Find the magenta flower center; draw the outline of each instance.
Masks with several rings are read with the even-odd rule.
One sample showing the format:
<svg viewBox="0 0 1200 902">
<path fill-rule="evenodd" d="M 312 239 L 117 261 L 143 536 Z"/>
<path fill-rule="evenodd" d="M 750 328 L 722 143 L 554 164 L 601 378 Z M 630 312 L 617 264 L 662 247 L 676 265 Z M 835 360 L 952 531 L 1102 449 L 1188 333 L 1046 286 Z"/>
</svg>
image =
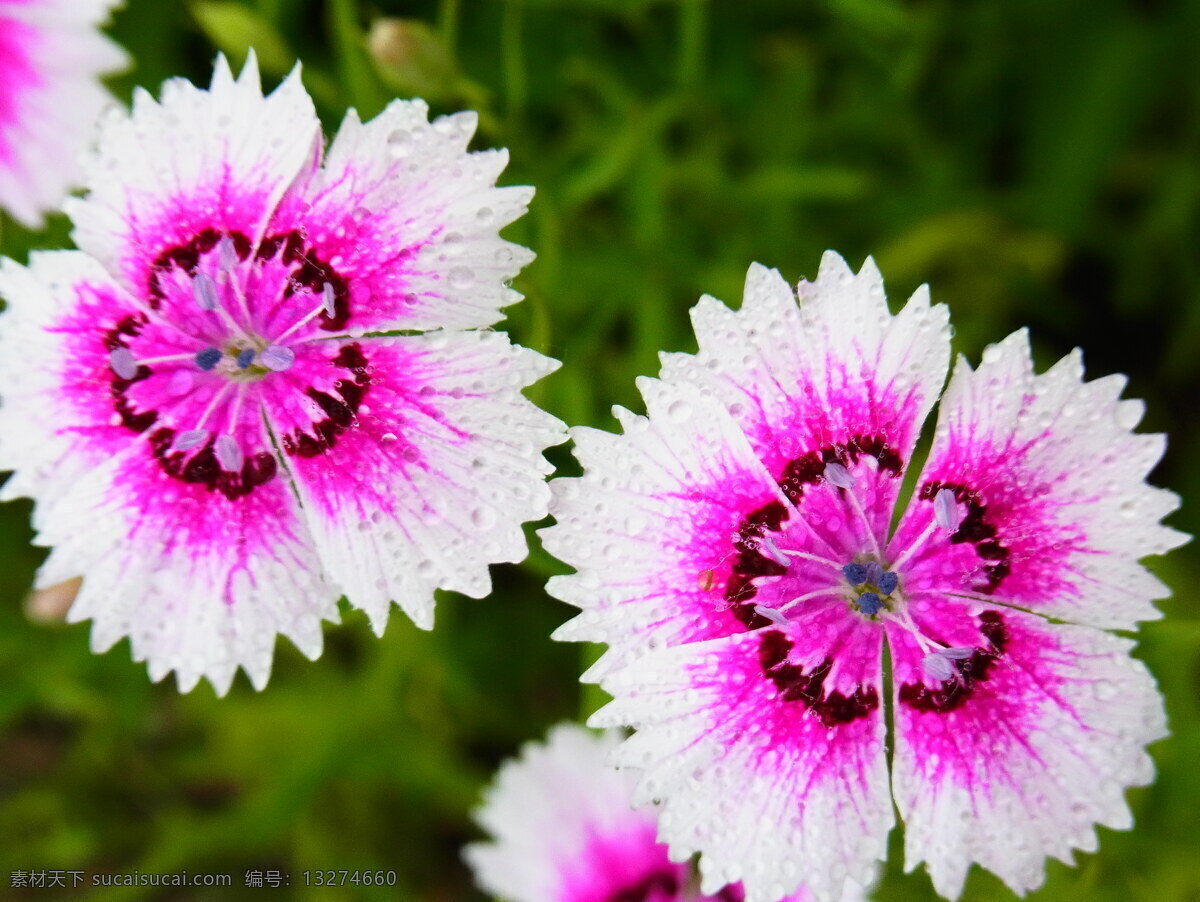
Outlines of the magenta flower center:
<svg viewBox="0 0 1200 902">
<path fill-rule="evenodd" d="M 278 467 L 273 447 L 263 447 L 261 421 L 276 406 L 303 407 L 312 426 L 273 436 L 284 453 L 310 457 L 331 450 L 341 432 L 356 425 L 356 417 L 370 383 L 368 362 L 358 344 L 328 345 L 329 340 L 344 330 L 350 312 L 348 283 L 331 264 L 316 257 L 297 230 L 264 239 L 254 251 L 245 234 L 206 229 L 191 241 L 162 251 L 151 264 L 139 313 L 127 316 L 103 334 L 110 361 L 115 421 L 133 433 L 146 433 L 155 455 L 167 475 L 237 498 L 274 478 Z M 338 347 L 332 360 L 321 359 L 320 353 Z M 307 358 L 308 366 L 297 367 L 298 358 Z M 328 366 L 341 369 L 329 378 Z"/>
<path fill-rule="evenodd" d="M 880 703 L 872 686 L 861 686 L 849 693 L 829 690 L 825 685 L 835 663 L 831 656 L 808 668 L 789 660 L 794 644 L 785 632 L 765 628 L 800 622 L 815 609 L 840 605 L 845 615 L 880 629 L 889 622 L 909 632 L 925 653 L 921 670 L 935 685 L 919 680 L 900 686 L 899 701 L 920 710 L 950 711 L 958 707 L 989 674 L 992 664 L 1004 649 L 1008 634 L 1001 615 L 990 611 L 978 616 L 979 646 L 956 646 L 921 632 L 909 612 L 902 581 L 906 567 L 928 542 L 972 543 L 988 564 L 982 569 L 984 580 L 963 590 L 985 600 L 1009 574 L 1008 551 L 999 541 L 978 493 L 966 487 L 931 482 L 921 487 L 913 502 L 933 504 L 933 517 L 926 531 L 903 549 L 887 548 L 886 536 L 876 534 L 879 520 L 871 516 L 872 497 L 854 472 L 874 471 L 884 478 L 898 478 L 903 462 L 880 438 L 859 436 L 845 445 L 833 445 L 788 463 L 779 484 L 792 506 L 776 501 L 748 514 L 734 537 L 735 557 L 724 595 L 730 610 L 747 630 L 763 630 L 758 664 L 786 700 L 802 703 L 828 727 L 868 716 Z M 812 523 L 833 525 L 819 533 Z"/>
</svg>

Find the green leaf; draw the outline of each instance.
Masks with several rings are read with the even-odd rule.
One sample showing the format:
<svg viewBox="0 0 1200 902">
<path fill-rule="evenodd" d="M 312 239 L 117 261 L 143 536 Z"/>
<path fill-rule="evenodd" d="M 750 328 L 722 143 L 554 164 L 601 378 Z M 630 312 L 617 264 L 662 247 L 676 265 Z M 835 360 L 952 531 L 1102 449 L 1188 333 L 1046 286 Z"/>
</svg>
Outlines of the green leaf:
<svg viewBox="0 0 1200 902">
<path fill-rule="evenodd" d="M 192 13 L 198 25 L 217 48 L 228 56 L 235 66 L 241 66 L 250 49 L 254 48 L 261 70 L 265 73 L 277 75 L 289 72 L 297 58 L 286 41 L 269 21 L 256 11 L 231 0 L 201 0 L 192 4 Z"/>
</svg>

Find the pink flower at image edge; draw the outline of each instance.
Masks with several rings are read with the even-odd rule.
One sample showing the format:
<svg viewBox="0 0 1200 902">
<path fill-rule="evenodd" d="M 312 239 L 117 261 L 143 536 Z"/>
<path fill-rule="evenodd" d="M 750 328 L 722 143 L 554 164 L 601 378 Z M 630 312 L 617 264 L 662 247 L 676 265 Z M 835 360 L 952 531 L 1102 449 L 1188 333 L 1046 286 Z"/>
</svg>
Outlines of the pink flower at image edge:
<svg viewBox="0 0 1200 902">
<path fill-rule="evenodd" d="M 321 619 L 335 620 L 343 593 L 382 634 L 393 599 L 424 629 L 432 626 L 435 588 L 481 597 L 490 591 L 489 563 L 521 560 L 528 550 L 520 523 L 544 517 L 549 501 L 543 448 L 566 437 L 562 425 L 523 397 L 522 390 L 558 365 L 490 328 L 520 296 L 506 284 L 533 255 L 497 232 L 525 211 L 532 189 L 494 186 L 508 159 L 504 151 L 467 152 L 476 117 L 466 112 L 429 122 L 422 101 L 397 101 L 365 125 L 351 110 L 328 148 L 297 70 L 264 99 L 253 55 L 236 81 L 221 58 L 208 91 L 178 79 L 164 84 L 161 103 L 138 91 L 131 114 L 106 117 L 86 172 L 88 195 L 67 205 L 80 251 L 34 253 L 27 268 L 5 259 L 0 267 L 0 291 L 10 307 L 0 318 L 4 405 L 0 407 L 0 467 L 15 470 L 2 497 L 33 496 L 38 542 L 53 549 L 38 575 L 39 587 L 85 577 L 68 619 L 93 619 L 92 644 L 99 652 L 126 635 L 155 680 L 174 670 L 184 691 L 205 676 L 223 694 L 240 666 L 258 688 L 269 678 L 276 634 L 286 635 L 310 658 L 321 654 Z"/>
<path fill-rule="evenodd" d="M 482 890 L 513 902 L 743 902 L 743 888 L 735 883 L 704 895 L 698 893 L 691 863 L 671 861 L 666 847 L 656 839 L 656 816 L 649 808 L 635 809 L 630 805 L 637 778 L 607 767 L 607 760 L 621 739 L 617 733 L 596 734 L 574 724 L 560 724 L 551 729 L 544 743 L 526 743 L 518 758 L 502 766 L 475 817 L 491 840 L 469 845 L 464 854 Z M 851 886 L 840 902 L 863 902 L 865 897 L 860 886 Z M 811 902 L 811 896 L 802 890 L 779 902 Z"/>
<path fill-rule="evenodd" d="M 1084 383 L 1078 351 L 1036 376 L 1024 331 L 986 350 L 978 371 L 960 359 L 940 401 L 932 448 L 894 532 L 893 515 L 921 427 L 943 387 L 949 364 L 949 318 L 922 287 L 898 314 L 889 313 L 879 273 L 870 259 L 857 275 L 830 252 L 815 282 L 800 282 L 797 298 L 777 272 L 755 265 L 748 274 L 743 308 L 735 312 L 707 296 L 692 310 L 699 352 L 663 355 L 662 378 L 639 380 L 648 416 L 615 409 L 625 433 L 572 430 L 583 477 L 554 480 L 556 525 L 542 532 L 547 549 L 578 571 L 551 579 L 550 593 L 583 609 L 555 638 L 606 643 L 609 649 L 587 675 L 616 697 L 591 723 L 636 727 L 613 760 L 641 771 L 636 801 L 661 800 L 660 835 L 677 859 L 699 852 L 705 892 L 741 880 L 750 902 L 772 902 L 801 884 L 825 902 L 884 859 L 895 806 L 904 822 L 907 868 L 924 862 L 940 895 L 958 897 L 972 861 L 992 870 L 1019 893 L 1041 885 L 1046 856 L 1071 862 L 1073 849 L 1096 849 L 1095 825 L 1130 827 L 1124 791 L 1154 778 L 1146 744 L 1167 734 L 1161 700 L 1146 668 L 1130 655 L 1133 642 L 1107 633 L 1159 615 L 1151 602 L 1169 592 L 1138 560 L 1174 548 L 1187 538 L 1158 522 L 1178 506 L 1178 496 L 1144 482 L 1165 448 L 1164 436 L 1135 434 L 1143 404 L 1118 398 L 1126 380 L 1116 375 Z M 887 705 L 891 705 L 895 744 L 890 772 L 884 742 Z M 891 698 L 884 697 L 884 643 L 891 668 Z"/>
<path fill-rule="evenodd" d="M 45 213 L 55 209 L 79 179 L 78 156 L 84 151 L 98 116 L 113 100 L 100 83 L 100 77 L 123 69 L 129 63 L 124 51 L 99 31 L 117 0 L 0 0 L 0 206 L 29 228 L 40 228 Z"/>
</svg>

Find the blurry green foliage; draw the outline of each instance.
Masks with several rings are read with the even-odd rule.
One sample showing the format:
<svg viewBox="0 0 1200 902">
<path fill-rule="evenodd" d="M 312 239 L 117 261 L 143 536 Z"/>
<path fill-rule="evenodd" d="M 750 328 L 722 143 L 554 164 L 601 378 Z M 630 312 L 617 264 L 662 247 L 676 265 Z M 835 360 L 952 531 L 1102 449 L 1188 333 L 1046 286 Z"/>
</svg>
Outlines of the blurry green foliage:
<svg viewBox="0 0 1200 902">
<path fill-rule="evenodd" d="M 532 212 L 507 233 L 540 253 L 516 285 L 528 298 L 509 313 L 514 338 L 567 361 L 531 394 L 567 422 L 613 428 L 609 404 L 638 405 L 633 376 L 656 372 L 659 349 L 694 349 L 686 311 L 704 290 L 736 303 L 749 261 L 778 266 L 790 280 L 814 274 L 822 249 L 836 247 L 855 264 L 875 253 L 897 301 L 925 280 L 952 311 L 958 351 L 976 359 L 984 345 L 1028 324 L 1043 366 L 1080 344 L 1093 375 L 1128 372 L 1131 395 L 1148 399 L 1146 429 L 1171 433 L 1171 447 L 1155 481 L 1200 499 L 1200 424 L 1194 392 L 1200 364 L 1200 83 L 1194 72 L 1200 5 L 1181 0 L 957 4 L 946 0 L 753 0 L 489 0 L 398 3 L 385 0 L 202 0 L 189 4 L 129 0 L 111 29 L 136 62 L 113 86 L 120 96 L 178 74 L 203 83 L 217 48 L 240 60 L 251 44 L 272 81 L 298 60 L 330 133 L 348 105 L 369 117 L 399 91 L 421 90 L 441 113 L 470 102 L 481 110 L 479 146 L 508 145 L 513 159 L 507 181 L 538 186 Z M 434 633 L 420 633 L 397 612 L 382 641 L 349 609 L 315 665 L 281 643 L 270 687 L 260 695 L 242 681 L 221 701 L 205 685 L 183 698 L 127 661 L 127 644 L 99 658 L 87 650 L 87 626 L 32 626 L 20 605 L 41 553 L 29 545 L 28 503 L 0 509 L 0 880 L 19 867 L 231 873 L 238 887 L 247 868 L 288 870 L 294 896 L 304 868 L 395 868 L 400 891 L 326 890 L 319 898 L 477 899 L 457 851 L 474 833 L 466 814 L 498 762 L 554 722 L 596 707 L 600 694 L 574 682 L 589 651 L 547 640 L 570 610 L 544 596 L 543 579 L 560 567 L 536 547 L 526 564 L 495 568 L 496 593 L 483 603 L 445 596 Z M 1187 549 L 1153 565 L 1177 594 L 1162 604 L 1168 618 L 1142 629 L 1140 649 L 1166 694 L 1174 737 L 1155 745 L 1158 782 L 1131 794 L 1138 826 L 1129 833 L 1102 830 L 1100 850 L 1072 869 L 1054 862 L 1039 900 L 1200 900 L 1195 854 L 1200 779 L 1200 618 L 1190 592 L 1200 578 L 1196 552 Z M 902 876 L 899 830 L 879 897 L 895 902 L 934 898 L 924 874 Z M 0 248 L 11 257 L 66 242 L 65 219 L 34 236 L 5 221 Z M 220 899 L 274 892 L 117 889 L 96 899 Z M 966 900 L 1012 899 L 992 876 L 974 871 Z M 382 19 L 404 20 L 406 45 L 388 48 L 369 38 Z M 1200 514 L 1186 506 L 1172 522 L 1195 533 Z M 564 473 L 575 469 L 566 450 L 551 455 Z"/>
</svg>

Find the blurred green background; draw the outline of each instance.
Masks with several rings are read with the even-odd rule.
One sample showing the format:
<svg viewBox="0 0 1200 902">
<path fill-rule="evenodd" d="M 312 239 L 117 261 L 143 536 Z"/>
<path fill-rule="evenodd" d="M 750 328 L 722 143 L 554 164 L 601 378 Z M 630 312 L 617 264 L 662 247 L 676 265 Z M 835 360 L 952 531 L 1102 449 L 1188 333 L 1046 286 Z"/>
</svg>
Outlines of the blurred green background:
<svg viewBox="0 0 1200 902">
<path fill-rule="evenodd" d="M 509 313 L 514 338 L 568 362 L 531 394 L 565 421 L 613 428 L 609 404 L 638 406 L 633 376 L 656 372 L 658 349 L 695 349 L 686 312 L 704 290 L 736 303 L 748 262 L 777 265 L 790 280 L 814 275 L 823 248 L 838 248 L 855 266 L 874 253 L 896 302 L 925 280 L 953 312 L 956 350 L 976 359 L 984 345 L 1028 324 L 1043 367 L 1079 344 L 1092 375 L 1128 372 L 1131 396 L 1148 399 L 1145 429 L 1171 433 L 1170 449 L 1154 481 L 1200 499 L 1200 424 L 1196 401 L 1200 340 L 1200 86 L 1196 73 L 1200 4 L 1181 0 L 971 3 L 858 0 L 711 2 L 696 0 L 490 0 L 411 3 L 301 0 L 183 3 L 129 0 L 109 29 L 135 61 L 112 85 L 120 98 L 176 74 L 206 83 L 217 48 L 239 61 L 251 42 L 272 85 L 300 58 L 329 133 L 350 104 L 369 117 L 392 96 L 424 95 L 438 113 L 471 106 L 482 112 L 476 147 L 507 145 L 513 157 L 506 181 L 538 186 L 531 214 L 505 233 L 540 254 L 515 284 L 528 298 Z M 13 869 L 229 873 L 240 888 L 247 870 L 290 872 L 291 890 L 118 890 L 91 893 L 93 899 L 359 898 L 477 900 L 458 848 L 477 836 L 467 816 L 498 762 L 558 720 L 583 716 L 599 699 L 575 681 L 589 650 L 549 642 L 548 633 L 571 613 L 541 589 L 557 565 L 537 549 L 524 565 L 494 568 L 496 593 L 484 602 L 443 596 L 434 633 L 420 633 L 397 611 L 382 641 L 349 608 L 315 665 L 281 642 L 268 690 L 256 694 L 242 677 L 223 701 L 206 684 L 181 698 L 171 682 L 152 686 L 123 643 L 103 657 L 88 653 L 87 625 L 32 624 L 22 602 L 42 553 L 29 545 L 28 503 L 0 506 L 0 896 L 52 898 L 52 889 L 19 894 L 7 887 Z M 1200 900 L 1197 836 L 1200 793 L 1200 616 L 1194 602 L 1200 559 L 1188 548 L 1152 565 L 1175 590 L 1164 619 L 1141 630 L 1139 650 L 1164 690 L 1174 736 L 1154 746 L 1158 782 L 1130 794 L 1138 826 L 1129 833 L 1101 830 L 1101 849 L 1073 869 L 1054 863 L 1038 900 Z M 303 891 L 301 872 L 327 868 L 395 869 L 399 888 Z M 902 875 L 898 831 L 878 899 L 934 899 L 925 874 Z M 68 241 L 61 217 L 35 235 L 5 221 L 0 250 L 13 257 Z M 1013 899 L 994 877 L 974 870 L 964 899 Z M 1194 504 L 1171 521 L 1190 533 L 1200 528 Z M 575 468 L 565 448 L 551 454 L 563 473 Z"/>
</svg>

